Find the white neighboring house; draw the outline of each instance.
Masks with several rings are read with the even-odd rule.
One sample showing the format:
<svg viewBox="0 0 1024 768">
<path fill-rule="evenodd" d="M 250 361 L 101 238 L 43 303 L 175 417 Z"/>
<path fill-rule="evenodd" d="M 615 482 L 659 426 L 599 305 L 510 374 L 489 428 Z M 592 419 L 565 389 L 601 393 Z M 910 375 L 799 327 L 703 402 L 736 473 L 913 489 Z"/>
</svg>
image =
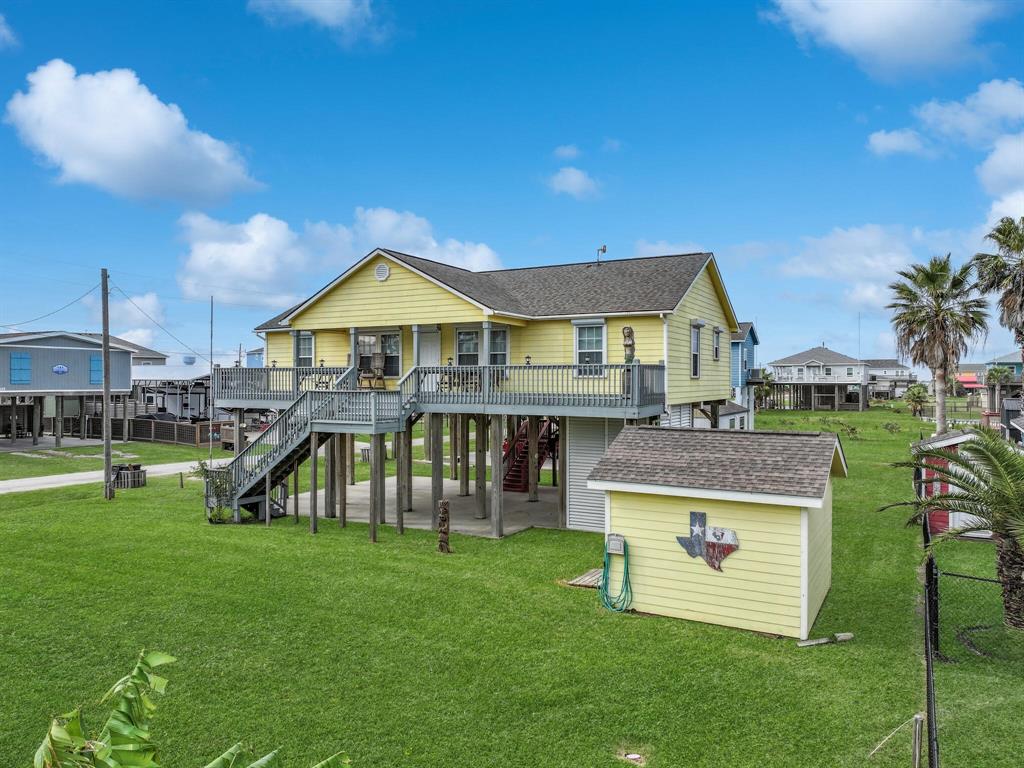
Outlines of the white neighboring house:
<svg viewBox="0 0 1024 768">
<path fill-rule="evenodd" d="M 863 410 L 866 406 L 865 392 L 868 384 L 868 367 L 865 362 L 832 350 L 822 345 L 769 363 L 773 373 L 773 387 L 778 397 L 780 388 L 784 388 L 788 407 L 815 410 Z"/>
</svg>

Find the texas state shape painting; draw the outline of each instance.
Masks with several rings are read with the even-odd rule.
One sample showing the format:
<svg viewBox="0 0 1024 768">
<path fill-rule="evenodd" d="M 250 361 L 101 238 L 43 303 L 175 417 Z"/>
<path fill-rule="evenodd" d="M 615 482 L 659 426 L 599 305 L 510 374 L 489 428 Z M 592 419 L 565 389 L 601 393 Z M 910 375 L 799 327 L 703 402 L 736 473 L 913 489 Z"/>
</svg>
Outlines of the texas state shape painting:
<svg viewBox="0 0 1024 768">
<path fill-rule="evenodd" d="M 722 571 L 721 564 L 726 557 L 739 548 L 738 538 L 735 530 L 706 525 L 706 513 L 691 511 L 690 516 L 690 536 L 678 536 L 677 541 L 692 558 L 703 558 L 709 566 L 718 571 Z"/>
</svg>

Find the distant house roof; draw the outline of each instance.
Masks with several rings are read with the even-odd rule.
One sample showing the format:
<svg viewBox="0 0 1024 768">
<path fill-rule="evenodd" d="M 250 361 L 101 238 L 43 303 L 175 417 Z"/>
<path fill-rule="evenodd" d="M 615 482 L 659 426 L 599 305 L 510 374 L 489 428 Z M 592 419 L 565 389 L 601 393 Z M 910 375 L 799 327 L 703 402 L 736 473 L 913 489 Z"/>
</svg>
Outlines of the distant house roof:
<svg viewBox="0 0 1024 768">
<path fill-rule="evenodd" d="M 164 353 L 151 349 L 135 343 L 115 336 L 110 336 L 111 342 L 132 350 L 133 356 L 142 357 L 154 357 L 166 360 L 168 356 Z M 81 334 L 101 341 L 103 337 L 101 333 L 88 332 Z"/>
<path fill-rule="evenodd" d="M 100 345 L 102 338 L 101 334 L 85 332 L 57 331 L 34 331 L 32 332 L 18 332 L 0 333 L 0 343 L 12 343 L 16 341 L 28 341 L 59 336 L 64 336 L 93 344 Z M 124 351 L 129 351 L 135 354 L 136 348 L 145 349 L 117 337 L 110 337 L 112 347 Z M 161 356 L 161 353 L 150 351 L 153 356 Z"/>
<path fill-rule="evenodd" d="M 871 368 L 885 368 L 906 367 L 896 359 L 865 359 L 863 362 Z"/>
<path fill-rule="evenodd" d="M 912 452 L 927 449 L 931 449 L 944 448 L 959 444 L 975 437 L 975 433 L 969 430 L 955 430 L 940 435 L 936 435 L 911 443 Z"/>
<path fill-rule="evenodd" d="M 404 265 L 470 300 L 497 313 L 527 317 L 565 317 L 622 313 L 669 312 L 674 311 L 700 273 L 710 263 L 717 274 L 712 253 L 697 253 L 475 272 L 387 249 L 377 249 L 311 297 L 257 326 L 256 331 L 280 330 L 286 327 L 288 319 L 337 284 L 368 259 L 382 255 Z M 735 323 L 733 311 L 726 295 L 726 313 Z"/>
<path fill-rule="evenodd" d="M 596 485 L 613 483 L 634 485 L 638 492 L 657 492 L 644 490 L 650 486 L 698 491 L 723 491 L 820 500 L 824 496 L 830 474 L 846 475 L 846 463 L 839 438 L 833 433 L 686 429 L 643 426 L 623 428 L 588 477 Z"/>
<path fill-rule="evenodd" d="M 989 365 L 996 364 L 1017 363 L 1021 363 L 1021 352 L 1018 350 L 993 359 L 987 362 Z"/>
<path fill-rule="evenodd" d="M 816 362 L 826 365 L 861 365 L 862 361 L 834 351 L 824 346 L 820 346 L 771 362 L 770 365 L 801 365 L 810 362 Z"/>
<path fill-rule="evenodd" d="M 247 350 L 246 354 L 261 354 L 265 351 L 263 347 L 258 347 L 248 350 Z"/>
<path fill-rule="evenodd" d="M 720 406 L 719 411 L 719 417 L 742 414 L 748 413 L 748 409 L 740 404 L 730 401 L 729 401 Z"/>
<path fill-rule="evenodd" d="M 981 374 L 987 372 L 987 365 L 984 363 L 958 363 L 958 368 L 961 373 L 968 373 Z"/>
<path fill-rule="evenodd" d="M 1024 436 L 1024 417 L 1020 417 L 1015 419 L 1010 420 L 1010 426 L 1019 432 Z"/>
<path fill-rule="evenodd" d="M 739 329 L 731 334 L 731 340 L 734 342 L 741 342 L 746 340 L 748 334 L 753 334 L 753 339 L 755 344 L 759 344 L 759 341 L 757 333 L 753 323 L 748 321 L 738 323 Z"/>
</svg>

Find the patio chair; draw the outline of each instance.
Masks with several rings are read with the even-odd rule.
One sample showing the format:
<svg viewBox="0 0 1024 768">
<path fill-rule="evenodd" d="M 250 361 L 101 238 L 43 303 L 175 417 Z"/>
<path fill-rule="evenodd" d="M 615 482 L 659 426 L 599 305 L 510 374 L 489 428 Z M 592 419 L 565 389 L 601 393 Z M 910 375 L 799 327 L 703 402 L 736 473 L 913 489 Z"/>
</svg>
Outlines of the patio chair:
<svg viewBox="0 0 1024 768">
<path fill-rule="evenodd" d="M 384 389 L 386 386 L 384 377 L 385 357 L 384 352 L 374 352 L 371 356 L 370 370 L 360 370 L 358 379 L 360 387 L 377 388 Z"/>
</svg>

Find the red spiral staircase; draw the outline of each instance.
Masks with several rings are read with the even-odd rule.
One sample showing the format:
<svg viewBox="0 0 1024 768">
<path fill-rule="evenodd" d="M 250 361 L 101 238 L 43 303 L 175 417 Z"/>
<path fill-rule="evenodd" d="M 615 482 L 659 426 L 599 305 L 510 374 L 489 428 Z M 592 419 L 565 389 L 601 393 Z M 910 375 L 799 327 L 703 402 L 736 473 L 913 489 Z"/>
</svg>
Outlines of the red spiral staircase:
<svg viewBox="0 0 1024 768">
<path fill-rule="evenodd" d="M 514 437 L 504 448 L 503 466 L 504 470 L 503 483 L 503 491 L 528 492 L 529 447 L 528 442 L 528 420 L 522 420 Z M 539 425 L 538 454 L 538 474 L 549 457 L 557 452 L 558 437 L 553 430 L 552 421 L 543 418 Z"/>
</svg>

